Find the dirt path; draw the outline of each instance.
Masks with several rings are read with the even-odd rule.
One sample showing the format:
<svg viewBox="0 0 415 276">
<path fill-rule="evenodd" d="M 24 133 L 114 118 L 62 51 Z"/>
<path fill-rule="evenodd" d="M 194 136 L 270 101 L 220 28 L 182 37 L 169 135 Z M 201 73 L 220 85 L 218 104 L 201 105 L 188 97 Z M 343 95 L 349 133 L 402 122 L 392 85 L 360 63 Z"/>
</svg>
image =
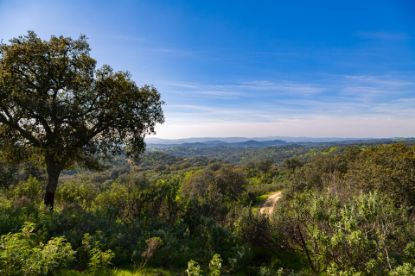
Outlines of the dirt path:
<svg viewBox="0 0 415 276">
<path fill-rule="evenodd" d="M 265 202 L 264 202 L 259 210 L 260 214 L 263 214 L 268 216 L 271 215 L 275 207 L 277 202 L 282 196 L 282 192 L 280 191 L 270 194 L 270 195 Z"/>
</svg>

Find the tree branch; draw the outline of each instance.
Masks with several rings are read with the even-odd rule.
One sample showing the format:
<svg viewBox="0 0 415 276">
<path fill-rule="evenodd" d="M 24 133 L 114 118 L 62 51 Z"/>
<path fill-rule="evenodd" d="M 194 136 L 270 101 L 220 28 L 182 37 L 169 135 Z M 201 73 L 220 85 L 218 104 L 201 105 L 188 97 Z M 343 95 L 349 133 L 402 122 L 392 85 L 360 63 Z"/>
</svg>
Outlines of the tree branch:
<svg viewBox="0 0 415 276">
<path fill-rule="evenodd" d="M 8 120 L 4 115 L 0 113 L 0 122 L 1 122 L 15 129 L 25 138 L 29 141 L 35 146 L 39 147 L 43 145 L 42 144 L 40 140 L 36 139 L 32 134 L 21 127 L 19 125 L 17 122 L 13 122 L 10 117 L 10 120 Z"/>
</svg>

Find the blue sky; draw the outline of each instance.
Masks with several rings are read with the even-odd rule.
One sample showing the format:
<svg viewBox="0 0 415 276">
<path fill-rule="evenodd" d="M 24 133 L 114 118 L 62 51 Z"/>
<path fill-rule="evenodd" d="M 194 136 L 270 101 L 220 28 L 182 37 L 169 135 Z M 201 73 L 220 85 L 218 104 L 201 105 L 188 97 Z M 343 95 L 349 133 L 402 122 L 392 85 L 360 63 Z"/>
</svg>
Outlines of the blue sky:
<svg viewBox="0 0 415 276">
<path fill-rule="evenodd" d="M 394 0 L 361 1 L 242 1 L 207 1 L 150 0 L 146 1 L 64 1 L 16 1 L 0 0 L 0 38 L 4 41 L 33 30 L 46 39 L 52 34 L 74 36 L 85 33 L 89 38 L 93 56 L 102 64 L 109 64 L 118 70 L 129 70 L 138 84 L 151 83 L 159 89 L 165 102 L 166 123 L 157 128 L 157 137 L 168 138 L 222 136 L 251 136 L 372 137 L 415 136 L 415 2 Z"/>
</svg>

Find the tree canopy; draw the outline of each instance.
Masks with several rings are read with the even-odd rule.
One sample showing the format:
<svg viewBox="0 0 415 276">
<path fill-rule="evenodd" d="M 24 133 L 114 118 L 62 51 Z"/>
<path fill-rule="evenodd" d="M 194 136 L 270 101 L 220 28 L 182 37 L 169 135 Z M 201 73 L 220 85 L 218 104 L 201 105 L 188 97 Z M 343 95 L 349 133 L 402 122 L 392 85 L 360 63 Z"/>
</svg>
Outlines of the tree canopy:
<svg viewBox="0 0 415 276">
<path fill-rule="evenodd" d="M 9 44 L 0 43 L 0 143 L 15 151 L 35 150 L 44 157 L 48 175 L 48 184 L 46 188 L 45 201 L 46 206 L 53 207 L 54 196 L 60 172 L 74 162 L 82 162 L 87 166 L 97 153 L 117 153 L 123 151 L 130 155 L 137 155 L 145 149 L 144 138 L 146 134 L 155 133 L 155 124 L 164 122 L 160 95 L 155 87 L 147 85 L 138 88 L 128 72 L 114 71 L 108 64 L 97 69 L 95 60 L 90 55 L 90 48 L 85 35 L 76 39 L 60 36 L 53 36 L 48 40 L 43 40 L 33 32 L 29 31 L 27 35 L 12 39 Z"/>
</svg>

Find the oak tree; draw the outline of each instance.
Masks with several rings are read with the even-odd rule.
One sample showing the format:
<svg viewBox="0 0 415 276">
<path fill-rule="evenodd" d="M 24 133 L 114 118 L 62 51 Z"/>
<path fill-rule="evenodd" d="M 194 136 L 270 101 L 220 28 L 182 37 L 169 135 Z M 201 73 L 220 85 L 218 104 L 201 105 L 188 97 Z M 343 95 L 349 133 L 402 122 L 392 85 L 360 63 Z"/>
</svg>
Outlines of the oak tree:
<svg viewBox="0 0 415 276">
<path fill-rule="evenodd" d="M 32 31 L 27 34 L 13 39 L 8 44 L 0 43 L 0 144 L 19 152 L 26 149 L 41 154 L 45 164 L 48 178 L 44 198 L 44 202 L 47 207 L 52 208 L 59 177 L 64 168 L 78 162 L 88 165 L 98 154 L 119 153 L 123 151 L 130 155 L 137 155 L 145 149 L 144 136 L 155 132 L 155 125 L 164 121 L 160 96 L 156 88 L 148 85 L 138 87 L 127 72 L 114 71 L 108 64 L 97 68 L 95 59 L 90 56 L 90 48 L 85 35 L 76 39 L 60 36 L 53 36 L 48 40 L 43 40 Z"/>
</svg>

